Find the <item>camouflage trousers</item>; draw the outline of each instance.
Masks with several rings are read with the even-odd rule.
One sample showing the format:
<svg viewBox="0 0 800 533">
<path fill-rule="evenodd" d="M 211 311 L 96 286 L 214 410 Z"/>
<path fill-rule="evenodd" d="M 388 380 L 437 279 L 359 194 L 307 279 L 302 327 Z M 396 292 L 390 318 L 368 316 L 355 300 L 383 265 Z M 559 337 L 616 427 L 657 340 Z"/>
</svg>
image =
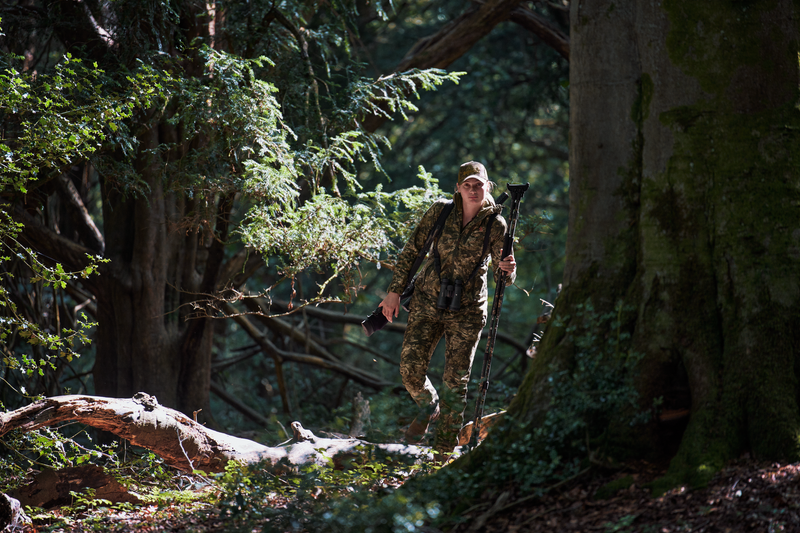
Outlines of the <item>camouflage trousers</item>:
<svg viewBox="0 0 800 533">
<path fill-rule="evenodd" d="M 414 297 L 402 346 L 400 369 L 403 384 L 422 411 L 412 425 L 427 429 L 428 422 L 438 419 L 433 448 L 441 452 L 451 452 L 457 444 L 458 434 L 462 426 L 467 397 L 467 389 L 474 356 L 486 318 L 482 308 L 465 309 L 457 312 L 437 309 L 434 301 L 418 293 Z M 426 374 L 434 351 L 442 336 L 445 336 L 445 366 L 443 376 L 444 387 L 440 397 Z"/>
</svg>

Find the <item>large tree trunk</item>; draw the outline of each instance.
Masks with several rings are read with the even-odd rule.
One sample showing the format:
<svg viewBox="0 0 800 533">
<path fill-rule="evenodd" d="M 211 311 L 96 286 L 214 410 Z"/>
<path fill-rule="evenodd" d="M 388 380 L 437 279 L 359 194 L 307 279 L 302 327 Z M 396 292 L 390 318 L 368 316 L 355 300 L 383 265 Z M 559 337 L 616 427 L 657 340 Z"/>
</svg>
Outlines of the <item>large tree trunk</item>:
<svg viewBox="0 0 800 533">
<path fill-rule="evenodd" d="M 104 257 L 111 261 L 101 266 L 100 275 L 82 281 L 97 300 L 96 318 L 98 323 L 94 372 L 95 389 L 100 394 L 116 397 L 129 396 L 139 389 L 163 397 L 163 403 L 189 413 L 199 410 L 208 412 L 211 354 L 214 321 L 206 317 L 187 321 L 189 303 L 200 295 L 215 292 L 223 268 L 223 247 L 227 238 L 231 205 L 229 197 L 222 197 L 216 206 L 211 200 L 209 219 L 217 222 L 199 231 L 176 231 L 188 213 L 199 208 L 179 195 L 165 192 L 157 164 L 144 158 L 140 172 L 150 191 L 148 197 L 122 194 L 109 182 L 102 180 L 103 226 L 106 246 Z M 93 251 L 51 230 L 37 217 L 18 208 L 14 216 L 24 223 L 24 239 L 27 244 L 61 263 L 70 270 L 78 270 L 86 266 L 86 254 Z M 155 146 L 157 133 L 151 130 L 141 138 L 143 146 Z"/>
<path fill-rule="evenodd" d="M 165 199 L 160 177 L 150 158 L 142 154 L 137 170 L 142 174 L 153 193 L 146 198 L 135 198 L 104 188 L 103 220 L 107 247 L 105 257 L 111 261 L 99 279 L 95 294 L 98 305 L 97 355 L 94 369 L 95 387 L 98 394 L 106 396 L 129 396 L 136 391 L 146 391 L 159 397 L 166 405 L 177 407 L 177 395 L 178 359 L 168 333 L 164 301 L 167 278 L 167 261 Z M 157 131 L 150 129 L 141 140 L 143 148 L 154 148 L 158 145 Z"/>
<path fill-rule="evenodd" d="M 168 160 L 182 158 L 204 141 L 193 137 L 190 145 L 178 133 L 180 126 L 171 125 L 164 119 L 147 125 L 140 134 L 134 169 L 139 180 L 134 190 L 123 189 L 113 171 L 101 176 L 103 229 L 106 246 L 104 256 L 111 261 L 100 268 L 101 276 L 84 281 L 97 300 L 97 329 L 95 365 L 93 371 L 95 389 L 98 394 L 123 398 L 141 390 L 156 395 L 164 404 L 187 413 L 202 410 L 202 419 L 209 413 L 209 394 L 213 328 L 213 320 L 206 318 L 186 322 L 186 304 L 216 290 L 224 256 L 222 248 L 227 238 L 231 198 L 210 199 L 203 206 L 180 191 L 169 191 L 165 174 Z M 113 47 L 97 36 L 97 27 L 87 11 L 64 2 L 61 7 L 81 31 L 81 38 L 74 40 L 75 24 L 57 26 L 57 36 L 68 48 L 91 42 L 94 55 L 102 59 L 113 54 Z M 197 36 L 209 37 L 205 5 L 184 5 L 187 16 L 182 18 L 180 30 L 188 40 Z M 64 254 L 63 245 L 55 241 L 55 233 L 39 232 L 39 249 L 74 269 L 80 268 L 79 259 Z M 189 57 L 186 66 L 187 72 L 200 76 L 203 66 L 198 57 Z M 207 218 L 195 227 L 188 227 L 186 219 L 192 216 Z M 166 157 L 158 149 L 172 143 L 175 147 Z M 159 110 L 138 110 L 153 117 Z M 176 53 L 172 44 L 164 47 Z"/>
<path fill-rule="evenodd" d="M 631 349 L 644 354 L 638 384 L 644 409 L 661 396 L 671 409 L 690 408 L 691 415 L 677 453 L 672 460 L 668 482 L 704 483 L 725 461 L 747 450 L 762 458 L 797 460 L 800 417 L 798 406 L 798 373 L 800 358 L 800 174 L 797 167 L 798 125 L 798 7 L 788 0 L 740 3 L 728 0 L 702 2 L 641 0 L 628 4 L 608 0 L 572 3 L 570 94 L 571 102 L 570 221 L 564 286 L 553 315 L 569 326 L 579 304 L 590 300 L 599 313 L 612 311 L 619 300 L 632 307 L 622 315 L 623 327 L 632 334 Z M 566 327 L 548 327 L 537 358 L 510 410 L 510 415 L 536 422 L 549 407 L 547 379 L 551 366 L 568 364 L 576 349 L 566 341 Z M 648 430 L 624 435 L 628 449 L 648 450 L 653 458 L 670 452 L 661 446 L 661 427 L 652 423 Z"/>
<path fill-rule="evenodd" d="M 185 216 L 182 200 L 164 190 L 160 159 L 143 153 L 138 169 L 149 190 L 147 197 L 126 196 L 104 187 L 104 224 L 107 246 L 105 257 L 111 260 L 95 285 L 98 304 L 97 352 L 94 372 L 96 392 L 104 396 L 123 397 L 138 391 L 146 391 L 162 399 L 163 403 L 187 413 L 200 410 L 208 412 L 213 321 L 207 317 L 186 322 L 181 305 L 203 293 L 214 293 L 222 261 L 222 246 L 226 239 L 230 201 L 221 199 L 215 239 L 203 238 L 209 228 L 184 233 L 176 230 Z M 152 128 L 141 139 L 143 150 L 158 146 L 158 129 Z"/>
</svg>

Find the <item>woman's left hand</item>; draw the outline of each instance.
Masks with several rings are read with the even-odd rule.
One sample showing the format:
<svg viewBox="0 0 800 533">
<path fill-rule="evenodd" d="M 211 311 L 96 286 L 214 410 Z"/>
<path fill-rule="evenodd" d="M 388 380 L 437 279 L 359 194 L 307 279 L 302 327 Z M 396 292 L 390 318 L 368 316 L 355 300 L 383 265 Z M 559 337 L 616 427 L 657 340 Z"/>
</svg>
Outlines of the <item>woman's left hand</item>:
<svg viewBox="0 0 800 533">
<path fill-rule="evenodd" d="M 499 268 L 503 271 L 510 275 L 514 275 L 516 268 L 516 263 L 513 255 L 509 255 L 502 260 L 499 264 Z"/>
</svg>

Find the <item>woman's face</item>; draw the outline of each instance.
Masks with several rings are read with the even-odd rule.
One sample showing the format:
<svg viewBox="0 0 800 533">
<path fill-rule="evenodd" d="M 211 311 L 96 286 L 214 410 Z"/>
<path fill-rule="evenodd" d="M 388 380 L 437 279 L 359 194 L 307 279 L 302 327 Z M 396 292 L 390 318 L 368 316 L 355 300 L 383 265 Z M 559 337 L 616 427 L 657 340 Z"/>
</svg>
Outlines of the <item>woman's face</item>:
<svg viewBox="0 0 800 533">
<path fill-rule="evenodd" d="M 487 187 L 488 183 L 484 183 L 474 178 L 469 178 L 457 186 L 456 190 L 461 194 L 464 205 L 475 205 L 479 207 L 482 206 L 487 192 Z"/>
</svg>

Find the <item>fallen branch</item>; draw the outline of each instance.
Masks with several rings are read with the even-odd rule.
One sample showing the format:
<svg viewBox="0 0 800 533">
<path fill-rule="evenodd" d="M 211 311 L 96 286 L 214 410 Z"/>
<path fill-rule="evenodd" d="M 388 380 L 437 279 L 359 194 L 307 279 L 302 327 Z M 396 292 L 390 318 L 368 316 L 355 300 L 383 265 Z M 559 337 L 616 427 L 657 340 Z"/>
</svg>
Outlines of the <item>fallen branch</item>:
<svg viewBox="0 0 800 533">
<path fill-rule="evenodd" d="M 12 430 L 30 431 L 68 421 L 77 421 L 100 430 L 107 431 L 136 445 L 149 449 L 160 456 L 171 466 L 190 473 L 194 469 L 209 472 L 222 472 L 229 461 L 234 460 L 249 464 L 264 462 L 275 472 L 284 472 L 297 466 L 314 463 L 325 466 L 332 459 L 335 467 L 343 467 L 346 460 L 353 457 L 379 451 L 395 458 L 419 461 L 431 457 L 428 448 L 398 444 L 376 444 L 357 439 L 319 438 L 296 422 L 292 424 L 296 442 L 287 447 L 271 447 L 209 429 L 194 421 L 178 411 L 159 405 L 154 397 L 144 393 L 137 393 L 134 398 L 128 399 L 75 395 L 50 397 L 10 412 L 0 414 L 0 437 Z"/>
<path fill-rule="evenodd" d="M 17 528 L 22 528 L 24 524 L 29 524 L 32 522 L 22 510 L 20 502 L 16 499 L 0 492 L 0 531 L 4 531 L 8 527 L 12 528 L 12 531 Z"/>
<path fill-rule="evenodd" d="M 229 405 L 251 420 L 265 427 L 267 427 L 270 423 L 269 419 L 268 419 L 260 413 L 245 404 L 233 395 L 229 393 L 219 384 L 212 380 L 210 382 L 210 391 Z"/>
<path fill-rule="evenodd" d="M 358 383 L 379 390 L 392 384 L 375 375 L 341 361 L 326 350 L 319 351 L 315 348 L 309 351 L 324 355 L 311 355 L 281 350 L 256 328 L 246 315 L 239 313 L 229 304 L 225 304 L 225 312 L 242 327 L 245 332 L 261 347 L 264 352 L 272 357 L 277 361 L 289 361 L 306 364 L 336 371 Z M 260 319 L 268 319 L 273 321 L 276 319 L 259 315 L 254 315 Z M 296 328 L 289 326 L 291 330 L 299 332 Z M 317 343 L 308 343 L 313 348 Z M 269 322 L 277 325 L 280 322 Z"/>
<path fill-rule="evenodd" d="M 11 494 L 23 506 L 48 508 L 69 505 L 75 501 L 73 492 L 85 492 L 91 488 L 93 498 L 118 503 L 142 504 L 142 500 L 134 493 L 130 492 L 100 466 L 83 464 L 83 465 L 55 470 L 45 469 L 38 473 L 30 483 L 14 490 Z"/>
</svg>

